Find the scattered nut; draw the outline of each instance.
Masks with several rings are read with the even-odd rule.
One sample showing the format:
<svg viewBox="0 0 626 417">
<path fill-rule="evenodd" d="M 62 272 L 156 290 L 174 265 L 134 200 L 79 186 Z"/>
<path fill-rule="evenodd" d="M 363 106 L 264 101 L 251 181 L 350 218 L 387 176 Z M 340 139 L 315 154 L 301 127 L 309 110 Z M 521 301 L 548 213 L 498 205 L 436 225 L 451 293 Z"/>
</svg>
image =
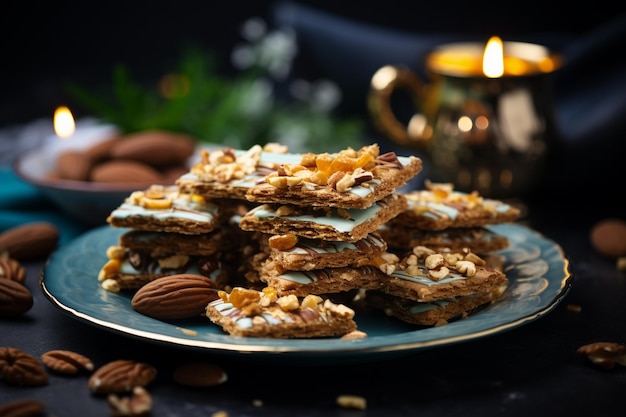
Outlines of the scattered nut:
<svg viewBox="0 0 626 417">
<path fill-rule="evenodd" d="M 34 400 L 15 400 L 0 405 L 0 416 L 7 417 L 33 417 L 38 416 L 44 411 L 45 407 L 44 403 Z"/>
<path fill-rule="evenodd" d="M 95 371 L 88 380 L 88 388 L 95 393 L 118 393 L 130 391 L 135 387 L 140 386 L 145 386 L 152 382 L 157 376 L 157 370 L 151 365 L 130 360 L 115 360 L 104 365 Z"/>
<path fill-rule="evenodd" d="M 0 278 L 0 318 L 5 317 L 14 317 L 24 314 L 32 308 L 34 301 L 31 292 L 22 283 L 6 278 Z"/>
<path fill-rule="evenodd" d="M 131 305 L 134 310 L 147 316 L 163 320 L 172 319 L 188 318 L 202 315 L 208 303 L 218 298 L 215 282 L 203 275 L 187 274 L 176 274 L 153 280 L 139 289 L 132 298 Z"/>
<path fill-rule="evenodd" d="M 78 353 L 67 350 L 52 350 L 41 355 L 41 360 L 43 364 L 51 370 L 61 374 L 74 375 L 82 371 L 86 371 L 90 372 L 94 370 L 94 365 L 90 359 Z"/>
<path fill-rule="evenodd" d="M 25 282 L 26 273 L 25 269 L 20 262 L 15 259 L 8 257 L 0 257 L 0 278 L 5 278 L 21 283 Z"/>
<path fill-rule="evenodd" d="M 364 410 L 367 408 L 367 403 L 365 398 L 360 396 L 352 395 L 341 395 L 337 397 L 336 401 L 339 406 L 345 408 L 350 408 Z"/>
<path fill-rule="evenodd" d="M 0 347 L 0 380 L 4 380 L 9 384 L 21 386 L 36 386 L 48 384 L 48 375 L 45 370 L 35 357 L 19 349 L 10 347 Z"/>
<path fill-rule="evenodd" d="M 132 393 L 129 397 L 118 397 L 116 394 L 112 393 L 107 396 L 107 401 L 109 405 L 112 417 L 139 417 L 148 415 L 151 411 L 153 403 L 150 395 L 142 386 L 137 386 L 133 388 Z"/>
<path fill-rule="evenodd" d="M 221 384 L 227 381 L 228 377 L 225 371 L 220 366 L 210 363 L 197 362 L 193 363 L 188 363 L 180 366 L 173 371 L 173 380 L 180 385 L 192 387 L 209 387 Z"/>
<path fill-rule="evenodd" d="M 10 257 L 20 261 L 27 261 L 46 258 L 57 246 L 59 238 L 59 232 L 56 226 L 48 221 L 26 223 L 6 230 L 0 234 L 0 251 L 5 250 L 8 252 Z"/>
<path fill-rule="evenodd" d="M 578 348 L 577 353 L 582 356 L 586 357 L 594 364 L 606 369 L 613 369 L 617 363 L 626 367 L 626 346 L 624 345 L 612 342 L 597 342 L 585 345 Z"/>
<path fill-rule="evenodd" d="M 619 219 L 613 218 L 600 221 L 593 226 L 590 233 L 590 240 L 592 245 L 597 252 L 604 256 L 612 258 L 618 258 L 622 256 L 626 256 L 626 222 Z"/>
</svg>

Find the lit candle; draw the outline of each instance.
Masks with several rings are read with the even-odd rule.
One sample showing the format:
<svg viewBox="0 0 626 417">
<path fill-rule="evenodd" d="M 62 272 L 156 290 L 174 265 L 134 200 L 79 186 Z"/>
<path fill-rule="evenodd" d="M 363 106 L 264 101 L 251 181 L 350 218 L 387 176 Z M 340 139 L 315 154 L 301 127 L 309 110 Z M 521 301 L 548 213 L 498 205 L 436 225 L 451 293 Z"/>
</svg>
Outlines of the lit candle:
<svg viewBox="0 0 626 417">
<path fill-rule="evenodd" d="M 519 42 L 503 42 L 499 37 L 493 36 L 486 44 L 472 43 L 455 43 L 442 46 L 429 55 L 427 61 L 427 66 L 432 72 L 463 77 L 485 77 L 492 78 L 518 76 L 524 76 L 551 72 L 557 69 L 561 64 L 560 59 L 543 46 L 534 44 Z"/>
<path fill-rule="evenodd" d="M 113 126 L 100 123 L 96 120 L 92 119 L 86 119 L 76 123 L 71 111 L 67 106 L 60 106 L 54 111 L 53 126 L 55 134 L 49 138 L 50 145 L 55 149 L 72 149 L 81 150 L 117 134 L 117 129 Z"/>
</svg>

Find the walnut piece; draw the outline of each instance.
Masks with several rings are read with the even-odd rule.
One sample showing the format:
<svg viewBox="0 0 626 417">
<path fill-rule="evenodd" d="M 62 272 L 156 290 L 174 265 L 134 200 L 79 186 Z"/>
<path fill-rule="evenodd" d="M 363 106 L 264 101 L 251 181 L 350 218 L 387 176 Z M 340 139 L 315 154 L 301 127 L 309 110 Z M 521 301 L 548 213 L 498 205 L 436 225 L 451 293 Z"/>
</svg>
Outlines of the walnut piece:
<svg viewBox="0 0 626 417">
<path fill-rule="evenodd" d="M 613 369 L 617 363 L 626 367 L 626 346 L 624 345 L 612 342 L 597 342 L 585 345 L 578 348 L 577 353 L 582 356 L 586 357 L 594 364 L 605 369 Z"/>
<path fill-rule="evenodd" d="M 139 417 L 149 415 L 152 409 L 152 399 L 149 393 L 141 386 L 134 387 L 130 396 L 126 397 L 120 397 L 113 393 L 109 394 L 107 397 L 107 401 L 109 405 L 112 417 Z"/>
</svg>

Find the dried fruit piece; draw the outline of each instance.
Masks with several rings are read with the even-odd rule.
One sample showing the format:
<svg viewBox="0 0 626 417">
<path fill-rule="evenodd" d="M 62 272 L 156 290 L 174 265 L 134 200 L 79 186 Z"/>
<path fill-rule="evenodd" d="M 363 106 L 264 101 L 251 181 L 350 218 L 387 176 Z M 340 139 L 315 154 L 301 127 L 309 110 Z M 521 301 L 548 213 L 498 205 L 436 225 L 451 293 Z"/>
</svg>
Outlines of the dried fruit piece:
<svg viewBox="0 0 626 417">
<path fill-rule="evenodd" d="M 6 278 L 0 278 L 0 317 L 14 317 L 25 313 L 32 308 L 34 302 L 31 292 L 22 283 Z"/>
<path fill-rule="evenodd" d="M 140 386 L 145 386 L 152 382 L 157 376 L 157 372 L 155 368 L 149 364 L 138 362 L 131 360 L 117 360 L 108 363 L 97 369 L 91 376 L 88 381 L 88 388 L 95 393 L 118 393 L 130 391 L 135 387 Z"/>
<path fill-rule="evenodd" d="M 86 371 L 90 372 L 94 370 L 94 365 L 90 359 L 78 353 L 67 350 L 51 350 L 41 355 L 41 360 L 45 366 L 58 373 L 69 375 L 74 375 L 82 371 Z"/>
<path fill-rule="evenodd" d="M 39 416 L 44 411 L 45 407 L 44 403 L 34 400 L 16 400 L 4 404 L 0 404 L 0 416 L 7 417 L 30 417 Z"/>
<path fill-rule="evenodd" d="M 4 380 L 9 384 L 21 386 L 32 386 L 45 385 L 48 381 L 48 375 L 45 370 L 35 357 L 19 349 L 10 347 L 0 347 L 0 380 Z"/>
<path fill-rule="evenodd" d="M 181 385 L 193 387 L 209 387 L 218 385 L 226 382 L 228 378 L 226 372 L 219 366 L 211 363 L 201 362 L 192 362 L 180 366 L 174 370 L 173 375 L 174 381 Z"/>
</svg>

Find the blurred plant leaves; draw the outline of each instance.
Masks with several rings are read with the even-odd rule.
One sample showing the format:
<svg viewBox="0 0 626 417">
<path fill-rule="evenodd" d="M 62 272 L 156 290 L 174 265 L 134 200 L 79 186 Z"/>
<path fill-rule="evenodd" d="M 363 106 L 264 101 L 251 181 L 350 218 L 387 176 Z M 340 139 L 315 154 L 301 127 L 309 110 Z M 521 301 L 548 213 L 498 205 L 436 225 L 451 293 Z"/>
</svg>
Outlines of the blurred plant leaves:
<svg viewBox="0 0 626 417">
<path fill-rule="evenodd" d="M 186 50 L 178 62 L 178 67 L 170 74 L 165 74 L 153 88 L 147 88 L 132 79 L 130 72 L 123 64 L 114 68 L 112 76 L 112 87 L 105 91 L 92 91 L 76 84 L 68 85 L 69 93 L 90 112 L 104 122 L 114 124 L 125 133 L 154 129 L 161 129 L 186 133 L 205 143 L 217 143 L 237 148 L 246 149 L 256 144 L 264 145 L 269 142 L 278 142 L 289 146 L 290 151 L 333 152 L 348 147 L 362 147 L 363 120 L 356 118 L 341 118 L 334 115 L 328 110 L 322 111 L 301 100 L 276 98 L 270 80 L 257 70 L 243 71 L 232 77 L 218 76 L 213 55 L 195 48 Z"/>
</svg>

